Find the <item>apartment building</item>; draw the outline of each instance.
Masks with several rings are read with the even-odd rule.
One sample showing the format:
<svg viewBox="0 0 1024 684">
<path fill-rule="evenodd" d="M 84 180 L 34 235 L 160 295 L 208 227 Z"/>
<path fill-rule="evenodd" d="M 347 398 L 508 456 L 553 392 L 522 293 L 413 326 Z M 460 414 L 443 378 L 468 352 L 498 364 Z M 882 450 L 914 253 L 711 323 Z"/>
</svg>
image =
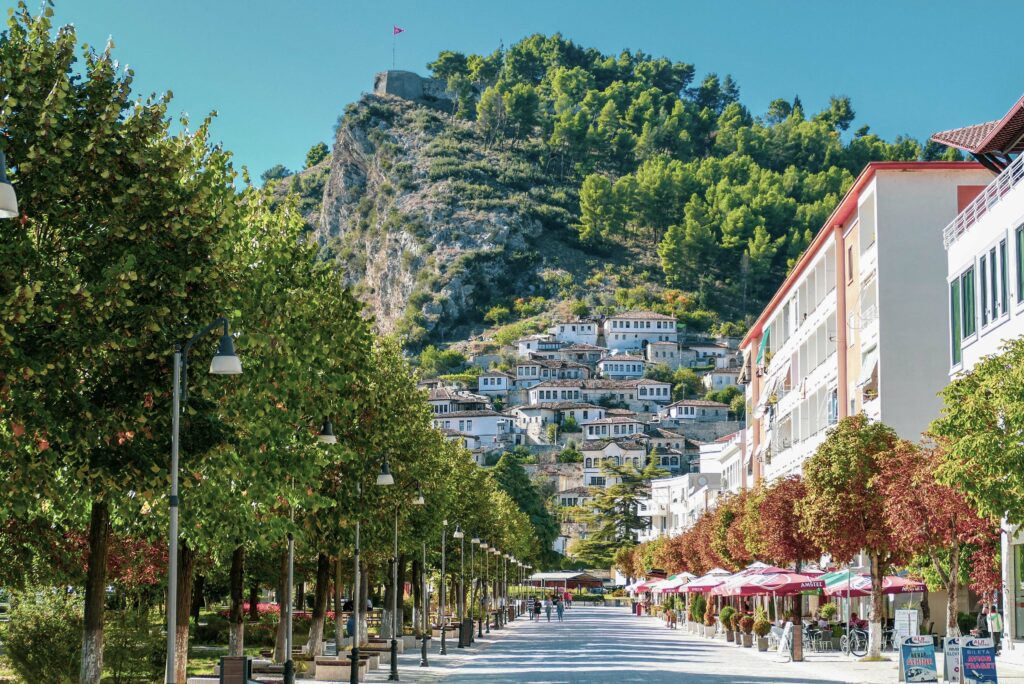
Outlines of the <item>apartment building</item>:
<svg viewBox="0 0 1024 684">
<path fill-rule="evenodd" d="M 750 470 L 754 481 L 797 473 L 824 438 L 827 428 L 844 416 L 862 412 L 893 427 L 902 436 L 916 439 L 939 409 L 938 391 L 944 386 L 948 373 L 946 337 L 926 333 L 946 329 L 946 303 L 933 289 L 948 270 L 937 227 L 949 224 L 991 179 L 991 173 L 976 162 L 871 162 L 862 172 L 741 342 L 744 364 L 740 379 L 751 407 Z"/>
<path fill-rule="evenodd" d="M 946 256 L 946 287 L 948 307 L 947 369 L 950 377 L 972 368 L 983 357 L 998 353 L 1004 341 L 1024 336 L 1024 156 L 1024 98 L 1020 99 L 1000 120 L 937 133 L 931 139 L 967 152 L 992 171 L 987 185 L 940 233 Z M 1002 559 L 1004 624 L 1003 660 L 1024 666 L 1024 530 L 1004 525 L 1006 532 L 1002 537 Z"/>
</svg>

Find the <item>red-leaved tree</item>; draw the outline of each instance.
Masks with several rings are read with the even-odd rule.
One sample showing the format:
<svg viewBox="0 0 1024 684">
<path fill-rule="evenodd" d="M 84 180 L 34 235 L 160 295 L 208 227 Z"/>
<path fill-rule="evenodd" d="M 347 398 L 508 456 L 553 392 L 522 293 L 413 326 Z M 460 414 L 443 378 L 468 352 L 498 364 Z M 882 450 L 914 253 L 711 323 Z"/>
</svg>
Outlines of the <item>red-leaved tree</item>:
<svg viewBox="0 0 1024 684">
<path fill-rule="evenodd" d="M 893 449 L 880 458 L 880 469 L 877 479 L 878 487 L 884 496 L 884 517 L 897 543 L 917 556 L 925 558 L 933 571 L 926 574 L 926 579 L 936 580 L 947 593 L 946 625 L 948 634 L 958 635 L 959 590 L 964 581 L 970 582 L 972 588 L 979 592 L 991 591 L 999 587 L 999 577 L 994 558 L 999 542 L 998 528 L 995 523 L 980 516 L 960 492 L 935 480 L 936 467 L 945 457 L 941 441 L 927 441 L 922 446 L 901 439 Z"/>
<path fill-rule="evenodd" d="M 809 561 L 820 556 L 821 550 L 801 528 L 800 520 L 797 514 L 797 504 L 806 498 L 807 491 L 801 476 L 797 475 L 777 480 L 765 488 L 757 503 L 758 530 L 757 541 L 762 560 L 781 566 Z"/>
</svg>

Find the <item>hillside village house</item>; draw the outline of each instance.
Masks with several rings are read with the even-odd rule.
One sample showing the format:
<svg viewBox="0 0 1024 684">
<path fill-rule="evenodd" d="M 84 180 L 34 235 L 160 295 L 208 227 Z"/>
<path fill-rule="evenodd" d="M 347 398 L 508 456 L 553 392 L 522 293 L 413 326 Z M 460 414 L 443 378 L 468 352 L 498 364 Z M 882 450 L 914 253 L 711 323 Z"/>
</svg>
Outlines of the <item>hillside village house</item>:
<svg viewBox="0 0 1024 684">
<path fill-rule="evenodd" d="M 842 417 L 864 411 L 870 419 L 885 421 L 904 437 L 916 440 L 941 407 L 937 394 L 949 377 L 947 337 L 925 333 L 946 328 L 947 299 L 935 296 L 935 284 L 946 278 L 946 259 L 935 227 L 947 225 L 978 193 L 992 176 L 979 164 L 971 162 L 874 162 L 867 165 L 756 321 L 740 345 L 748 364 L 745 371 L 747 404 L 751 407 L 751 444 L 753 482 L 797 473 L 824 438 L 826 429 Z"/>
<path fill-rule="evenodd" d="M 618 439 L 591 440 L 583 442 L 579 447 L 584 459 L 583 471 L 584 475 L 584 485 L 605 487 L 616 484 L 615 478 L 608 478 L 601 467 L 606 460 L 615 465 L 623 465 L 628 462 L 639 470 L 645 467 L 647 454 L 643 444 L 634 440 L 622 438 Z"/>
<path fill-rule="evenodd" d="M 593 320 L 580 319 L 574 321 L 560 322 L 549 329 L 549 333 L 553 335 L 556 340 L 565 344 L 575 344 L 596 345 L 598 338 L 598 323 Z"/>
<path fill-rule="evenodd" d="M 524 358 L 529 358 L 533 355 L 538 355 L 544 358 L 556 358 L 558 351 L 564 344 L 548 334 L 536 334 L 523 337 L 516 342 L 517 348 L 517 356 Z"/>
<path fill-rule="evenodd" d="M 724 421 L 728 419 L 729 405 L 719 402 L 704 400 L 680 400 L 665 407 L 658 413 L 662 417 L 682 421 L 705 422 Z"/>
<path fill-rule="evenodd" d="M 561 425 L 570 417 L 574 420 L 581 431 L 589 424 L 604 418 L 606 409 L 600 406 L 586 403 L 568 401 L 562 402 L 533 404 L 513 407 L 507 413 L 514 421 L 515 427 L 524 432 L 532 443 L 547 443 L 546 428 L 548 424 L 554 424 Z"/>
<path fill-rule="evenodd" d="M 644 422 L 634 417 L 608 417 L 590 422 L 584 426 L 584 435 L 587 440 L 594 440 L 637 435 L 643 433 Z"/>
<path fill-rule="evenodd" d="M 463 391 L 438 386 L 428 391 L 428 401 L 432 411 L 435 415 L 448 414 L 453 412 L 473 410 L 483 410 L 489 407 L 489 397 L 478 395 Z"/>
<path fill-rule="evenodd" d="M 675 342 L 659 341 L 649 342 L 644 351 L 646 361 L 652 365 L 659 364 L 664 364 L 673 370 L 683 365 L 683 354 L 681 354 L 679 344 Z"/>
<path fill-rule="evenodd" d="M 713 473 L 720 475 L 719 486 L 720 492 L 734 494 L 751 486 L 750 459 L 745 448 L 747 436 L 744 431 L 739 431 L 699 446 L 699 467 L 701 473 Z"/>
<path fill-rule="evenodd" d="M 528 390 L 528 400 L 530 404 L 561 401 L 582 401 L 590 403 L 611 402 L 619 402 L 625 405 L 630 411 L 648 413 L 656 411 L 659 405 L 666 403 L 671 399 L 671 384 L 648 379 L 624 380 L 614 380 L 592 379 L 590 380 L 552 380 L 536 385 Z"/>
<path fill-rule="evenodd" d="M 678 342 L 678 333 L 676 327 L 676 318 L 653 312 L 631 311 L 607 317 L 603 324 L 603 334 L 606 348 L 620 352 L 632 350 L 639 350 L 651 342 Z"/>
<path fill-rule="evenodd" d="M 478 379 L 478 393 L 485 395 L 503 395 L 508 393 L 512 388 L 515 377 L 512 375 L 501 371 L 491 370 L 481 374 Z"/>
<path fill-rule="evenodd" d="M 615 379 L 637 379 L 643 377 L 646 364 L 644 357 L 624 354 L 605 357 L 597 362 L 597 370 L 602 378 Z"/>
<path fill-rule="evenodd" d="M 645 437 L 649 450 L 651 460 L 657 462 L 659 466 L 674 473 L 681 472 L 695 471 L 699 470 L 700 443 L 686 437 L 679 432 L 660 427 L 648 427 Z"/>
<path fill-rule="evenodd" d="M 1024 104 L 1023 97 L 998 121 L 938 133 L 931 139 L 967 152 L 997 173 L 978 196 L 966 204 L 941 233 L 945 251 L 948 332 L 947 354 L 949 378 L 971 369 L 983 357 L 999 353 L 1002 342 L 1024 336 L 1024 174 Z M 1024 534 L 1022 530 L 1005 524 L 1001 551 L 1005 639 L 1001 659 L 1017 665 L 1024 665 Z"/>
<path fill-rule="evenodd" d="M 598 361 L 606 355 L 608 351 L 606 348 L 590 344 L 576 344 L 567 345 L 559 349 L 557 357 L 565 361 L 584 364 L 590 367 L 595 367 Z"/>
<path fill-rule="evenodd" d="M 432 419 L 433 427 L 440 430 L 451 430 L 464 437 L 475 438 L 479 448 L 494 448 L 506 441 L 507 437 L 511 432 L 510 425 L 512 421 L 508 416 L 491 410 L 477 410 L 473 411 L 461 411 L 437 416 Z"/>
<path fill-rule="evenodd" d="M 728 387 L 734 387 L 739 385 L 738 379 L 740 374 L 740 369 L 738 368 L 717 368 L 706 373 L 701 379 L 703 386 L 710 391 L 715 391 L 724 389 Z"/>
<path fill-rule="evenodd" d="M 550 379 L 586 379 L 590 377 L 590 370 L 588 366 L 579 363 L 541 358 L 532 358 L 525 361 L 517 362 L 515 370 L 515 379 L 517 388 L 526 389 Z"/>
<path fill-rule="evenodd" d="M 736 349 L 723 342 L 691 342 L 685 346 L 695 354 L 691 366 L 712 366 L 716 368 L 739 368 L 742 363 L 742 354 Z"/>
</svg>

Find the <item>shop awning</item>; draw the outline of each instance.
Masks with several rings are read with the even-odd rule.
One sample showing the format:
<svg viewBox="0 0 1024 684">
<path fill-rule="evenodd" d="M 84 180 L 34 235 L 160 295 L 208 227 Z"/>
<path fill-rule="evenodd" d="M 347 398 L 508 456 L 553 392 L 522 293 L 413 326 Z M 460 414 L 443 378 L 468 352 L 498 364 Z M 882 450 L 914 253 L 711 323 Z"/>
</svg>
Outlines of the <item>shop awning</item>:
<svg viewBox="0 0 1024 684">
<path fill-rule="evenodd" d="M 682 587 L 681 591 L 685 593 L 708 593 L 715 587 L 722 583 L 731 573 L 720 568 L 715 568 L 708 573 L 691 581 Z"/>
<path fill-rule="evenodd" d="M 848 581 L 834 582 L 825 587 L 825 594 L 829 596 L 852 597 L 866 597 L 871 595 L 872 583 L 870 576 L 863 574 L 853 574 Z M 919 593 L 925 590 L 924 582 L 897 576 L 884 576 L 882 583 L 882 594 Z"/>
</svg>

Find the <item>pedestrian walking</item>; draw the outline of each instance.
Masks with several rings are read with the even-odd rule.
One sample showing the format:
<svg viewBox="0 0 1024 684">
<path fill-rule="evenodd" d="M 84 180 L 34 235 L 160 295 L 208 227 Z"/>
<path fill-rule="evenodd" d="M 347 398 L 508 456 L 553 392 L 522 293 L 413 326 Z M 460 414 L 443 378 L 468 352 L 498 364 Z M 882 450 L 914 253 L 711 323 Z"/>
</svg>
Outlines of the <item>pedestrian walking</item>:
<svg viewBox="0 0 1024 684">
<path fill-rule="evenodd" d="M 556 601 L 556 606 L 557 618 L 559 622 L 563 621 L 564 614 L 566 606 L 563 600 Z"/>
<path fill-rule="evenodd" d="M 981 638 L 987 638 L 989 630 L 988 627 L 988 616 L 989 610 L 987 604 L 982 604 L 979 611 L 976 626 L 977 635 Z"/>
<path fill-rule="evenodd" d="M 546 597 L 544 601 L 544 608 L 546 615 L 548 623 L 551 621 L 552 609 L 552 602 L 550 598 Z"/>
<path fill-rule="evenodd" d="M 533 596 L 529 596 L 527 603 L 527 615 L 528 619 L 532 620 L 534 619 L 536 604 L 536 598 Z"/>
<path fill-rule="evenodd" d="M 535 600 L 534 607 L 534 619 L 539 622 L 542 606 L 540 600 Z"/>
<path fill-rule="evenodd" d="M 572 594 L 566 589 L 563 594 L 562 599 L 566 609 L 571 607 L 572 598 Z"/>
</svg>

